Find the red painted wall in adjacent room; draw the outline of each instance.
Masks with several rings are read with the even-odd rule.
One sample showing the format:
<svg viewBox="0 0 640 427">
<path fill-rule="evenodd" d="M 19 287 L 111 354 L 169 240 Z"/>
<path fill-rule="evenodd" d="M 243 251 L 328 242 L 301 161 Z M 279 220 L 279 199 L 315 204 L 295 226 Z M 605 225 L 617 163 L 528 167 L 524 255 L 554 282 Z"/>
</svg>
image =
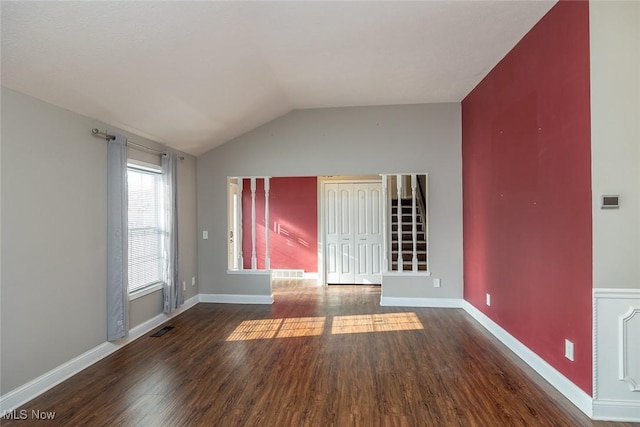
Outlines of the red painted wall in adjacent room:
<svg viewBox="0 0 640 427">
<path fill-rule="evenodd" d="M 488 316 L 587 393 L 592 393 L 592 243 L 590 130 L 589 29 L 588 2 L 561 1 L 534 27 L 462 102 L 463 126 L 464 298 Z M 575 362 L 564 358 L 564 338 L 575 343 Z M 491 307 L 486 305 L 485 293 L 491 293 Z"/>
<path fill-rule="evenodd" d="M 301 269 L 307 272 L 318 272 L 317 255 L 317 177 L 277 177 L 271 178 L 269 196 L 270 225 L 269 244 L 271 269 Z M 264 207 L 265 209 L 264 183 L 263 179 L 258 179 L 256 184 L 256 252 L 259 270 L 264 268 L 265 243 Z M 251 268 L 251 192 L 249 179 L 245 179 L 243 187 L 243 262 L 245 270 Z"/>
</svg>

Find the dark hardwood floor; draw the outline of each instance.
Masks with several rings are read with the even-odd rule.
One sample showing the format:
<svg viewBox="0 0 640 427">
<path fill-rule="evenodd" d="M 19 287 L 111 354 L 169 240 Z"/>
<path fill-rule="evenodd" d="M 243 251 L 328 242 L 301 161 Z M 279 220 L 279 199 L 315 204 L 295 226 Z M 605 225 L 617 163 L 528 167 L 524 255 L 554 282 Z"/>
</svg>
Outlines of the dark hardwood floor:
<svg viewBox="0 0 640 427">
<path fill-rule="evenodd" d="M 515 426 L 632 426 L 628 423 L 592 422 L 460 309 L 379 307 L 380 287 L 334 286 L 323 288 L 283 282 L 274 287 L 276 302 L 270 306 L 199 304 L 166 324 L 175 328 L 157 339 L 146 335 L 21 407 L 29 414 L 27 420 L 2 420 L 2 425 L 131 426 Z M 44 421 L 31 418 L 32 410 L 55 413 L 55 420 Z"/>
</svg>

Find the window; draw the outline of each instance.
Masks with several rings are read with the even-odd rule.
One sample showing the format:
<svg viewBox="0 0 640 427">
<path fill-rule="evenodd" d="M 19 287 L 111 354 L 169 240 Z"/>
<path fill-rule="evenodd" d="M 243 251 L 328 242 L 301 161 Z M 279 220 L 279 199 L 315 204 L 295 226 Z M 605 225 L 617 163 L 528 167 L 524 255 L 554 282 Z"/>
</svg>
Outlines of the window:
<svg viewBox="0 0 640 427">
<path fill-rule="evenodd" d="M 162 176 L 159 170 L 136 165 L 129 165 L 127 172 L 128 186 L 128 253 L 129 293 L 163 281 L 163 237 L 164 233 L 162 207 Z"/>
</svg>

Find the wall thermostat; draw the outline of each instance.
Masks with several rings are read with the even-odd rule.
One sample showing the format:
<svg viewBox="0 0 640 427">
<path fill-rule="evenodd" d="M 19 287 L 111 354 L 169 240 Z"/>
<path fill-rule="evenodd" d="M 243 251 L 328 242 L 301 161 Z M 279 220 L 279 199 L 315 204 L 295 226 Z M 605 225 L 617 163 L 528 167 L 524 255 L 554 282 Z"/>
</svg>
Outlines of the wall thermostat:
<svg viewBox="0 0 640 427">
<path fill-rule="evenodd" d="M 612 209 L 619 208 L 619 195 L 603 195 L 601 198 L 601 208 L 604 209 Z"/>
</svg>

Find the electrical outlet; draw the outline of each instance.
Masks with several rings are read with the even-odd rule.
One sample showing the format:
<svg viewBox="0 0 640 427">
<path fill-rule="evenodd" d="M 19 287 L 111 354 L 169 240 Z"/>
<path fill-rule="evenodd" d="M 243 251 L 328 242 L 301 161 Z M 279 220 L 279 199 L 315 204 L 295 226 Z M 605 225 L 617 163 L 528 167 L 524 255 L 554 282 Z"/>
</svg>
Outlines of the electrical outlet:
<svg viewBox="0 0 640 427">
<path fill-rule="evenodd" d="M 487 306 L 491 306 L 491 296 L 488 292 L 486 295 L 486 304 Z"/>
<path fill-rule="evenodd" d="M 194 286 L 196 285 L 196 280 L 195 276 L 193 276 L 191 281 L 191 285 Z"/>
<path fill-rule="evenodd" d="M 433 280 L 433 284 L 434 288 L 440 288 L 441 286 L 441 279 L 439 278 L 434 278 Z"/>
<path fill-rule="evenodd" d="M 186 291 L 186 281 L 182 281 L 183 289 L 183 291 Z"/>
<path fill-rule="evenodd" d="M 571 361 L 574 361 L 574 343 L 570 341 L 567 339 L 565 339 L 565 357 Z"/>
<path fill-rule="evenodd" d="M 208 239 L 208 232 L 207 230 L 203 230 L 202 234 L 202 238 L 205 240 Z"/>
</svg>

